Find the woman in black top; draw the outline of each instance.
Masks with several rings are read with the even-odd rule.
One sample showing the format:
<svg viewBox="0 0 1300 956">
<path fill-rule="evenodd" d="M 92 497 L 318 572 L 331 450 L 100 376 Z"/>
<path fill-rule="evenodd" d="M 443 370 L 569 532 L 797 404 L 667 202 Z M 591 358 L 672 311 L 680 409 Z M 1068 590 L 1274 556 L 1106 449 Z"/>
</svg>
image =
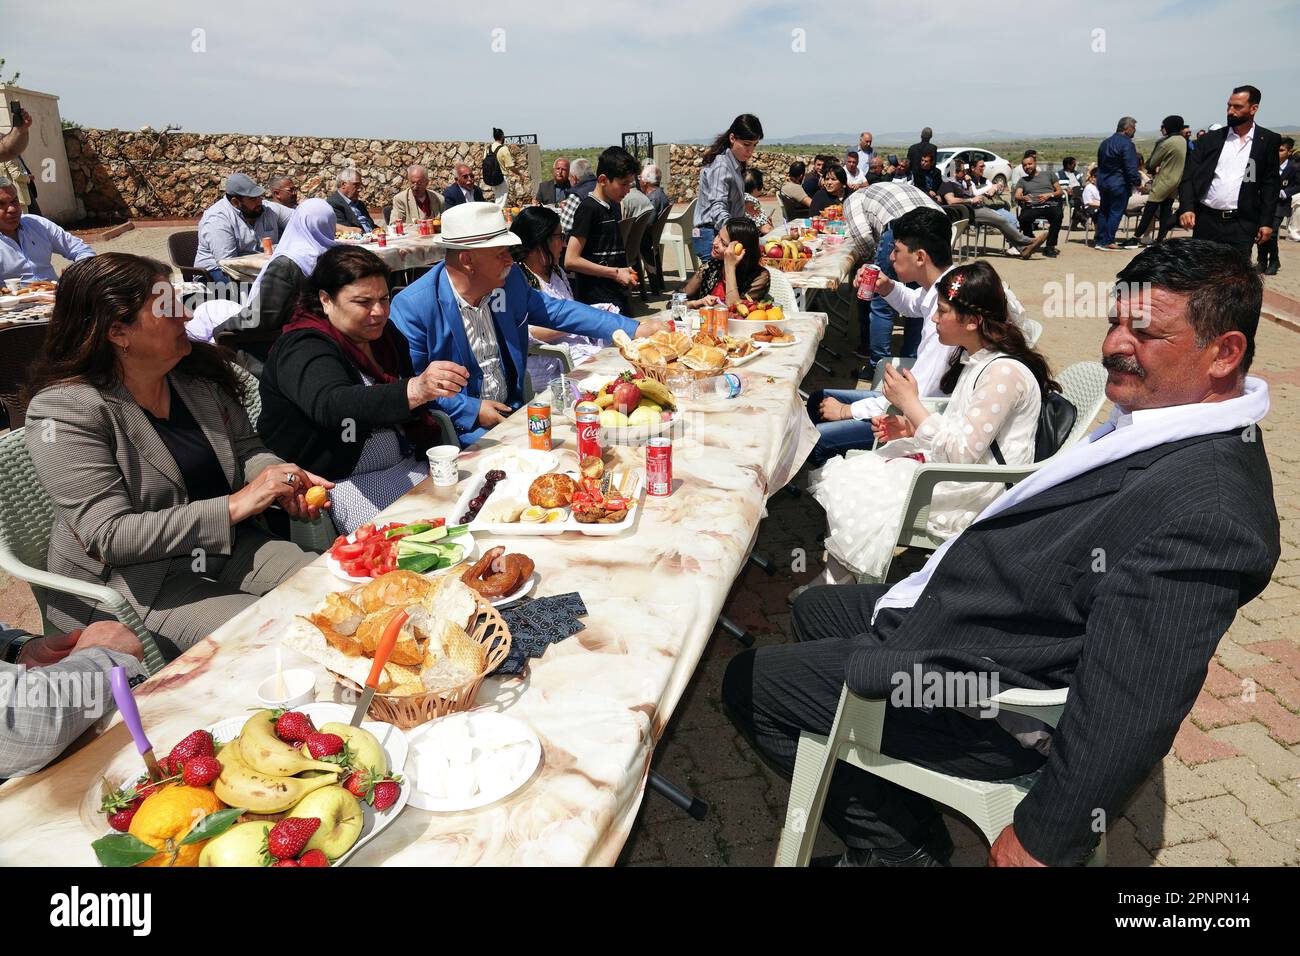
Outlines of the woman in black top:
<svg viewBox="0 0 1300 956">
<path fill-rule="evenodd" d="M 309 467 L 337 483 L 331 497 L 333 521 L 345 534 L 366 522 L 428 475 L 422 455 L 439 437 L 426 405 L 435 399 L 456 394 L 467 383 L 468 371 L 454 362 L 433 361 L 420 376 L 413 376 L 407 341 L 389 321 L 388 268 L 375 254 L 357 247 L 337 246 L 320 255 L 295 313 L 271 351 L 259 385 L 263 405 L 258 427 L 268 447 L 309 463 Z"/>
<path fill-rule="evenodd" d="M 847 174 L 842 166 L 830 166 L 822 176 L 822 187 L 814 196 L 808 212 L 809 217 L 819 216 L 826 207 L 833 205 L 842 205 L 847 194 Z"/>
<path fill-rule="evenodd" d="M 767 297 L 770 287 L 770 274 L 760 261 L 761 253 L 758 228 L 748 216 L 730 218 L 713 240 L 711 258 L 702 261 L 701 266 L 680 290 L 688 297 L 687 308 L 696 309 L 709 306 L 732 306 L 747 297 L 757 301 Z M 738 242 L 741 248 L 738 252 L 735 247 Z"/>
</svg>

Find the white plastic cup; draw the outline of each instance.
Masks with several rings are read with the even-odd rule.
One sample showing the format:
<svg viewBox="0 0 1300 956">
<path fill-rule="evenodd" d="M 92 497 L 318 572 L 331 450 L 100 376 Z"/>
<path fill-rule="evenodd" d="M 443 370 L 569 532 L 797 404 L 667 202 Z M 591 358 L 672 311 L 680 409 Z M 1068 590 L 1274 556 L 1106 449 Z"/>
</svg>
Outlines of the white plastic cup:
<svg viewBox="0 0 1300 956">
<path fill-rule="evenodd" d="M 273 674 L 260 683 L 257 690 L 258 701 L 266 708 L 279 708 L 292 709 L 315 701 L 315 692 L 316 676 L 314 672 L 306 669 L 293 668 L 283 670 L 284 696 L 280 696 L 277 675 Z"/>
<path fill-rule="evenodd" d="M 451 445 L 441 445 L 429 449 L 427 453 L 430 469 L 430 477 L 436 486 L 454 486 L 458 481 L 458 461 L 461 450 L 459 446 Z"/>
</svg>

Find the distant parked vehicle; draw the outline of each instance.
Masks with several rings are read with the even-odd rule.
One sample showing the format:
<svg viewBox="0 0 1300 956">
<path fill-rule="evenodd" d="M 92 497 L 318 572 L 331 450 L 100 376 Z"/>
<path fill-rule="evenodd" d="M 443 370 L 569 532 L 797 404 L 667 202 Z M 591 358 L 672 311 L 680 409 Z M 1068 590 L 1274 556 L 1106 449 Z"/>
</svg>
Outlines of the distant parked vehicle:
<svg viewBox="0 0 1300 956">
<path fill-rule="evenodd" d="M 985 160 L 985 178 L 992 182 L 1010 183 L 1012 164 L 1007 160 L 988 150 L 974 147 L 959 146 L 939 148 L 937 152 L 936 165 L 945 179 L 950 177 L 954 161 L 960 161 L 971 167 L 979 159 Z"/>
</svg>

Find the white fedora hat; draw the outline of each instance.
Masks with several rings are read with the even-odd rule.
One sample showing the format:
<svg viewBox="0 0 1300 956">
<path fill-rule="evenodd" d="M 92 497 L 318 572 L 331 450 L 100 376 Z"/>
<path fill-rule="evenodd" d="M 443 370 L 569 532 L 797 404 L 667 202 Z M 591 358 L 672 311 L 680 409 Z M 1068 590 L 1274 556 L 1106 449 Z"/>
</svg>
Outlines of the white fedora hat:
<svg viewBox="0 0 1300 956">
<path fill-rule="evenodd" d="M 445 248 L 470 250 L 474 249 L 521 245 L 520 238 L 510 231 L 502 211 L 495 203 L 481 202 L 468 202 L 453 207 L 444 212 L 441 218 L 441 231 L 438 243 Z"/>
</svg>

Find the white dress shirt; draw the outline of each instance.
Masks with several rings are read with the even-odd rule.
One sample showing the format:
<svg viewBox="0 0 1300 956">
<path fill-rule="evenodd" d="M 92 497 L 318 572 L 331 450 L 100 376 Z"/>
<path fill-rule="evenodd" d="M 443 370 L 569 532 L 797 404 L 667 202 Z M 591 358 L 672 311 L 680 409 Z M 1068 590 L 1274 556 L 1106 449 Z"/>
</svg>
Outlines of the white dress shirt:
<svg viewBox="0 0 1300 956">
<path fill-rule="evenodd" d="M 477 397 L 482 400 L 504 402 L 508 395 L 508 387 L 498 339 L 490 307 L 494 293 L 486 294 L 478 305 L 472 305 L 462 298 L 453 285 L 453 292 L 458 303 L 471 351 L 477 360 L 483 375 L 481 391 Z"/>
<path fill-rule="evenodd" d="M 932 286 L 921 289 L 911 289 L 896 280 L 892 291 L 884 299 L 902 316 L 919 316 L 924 320 L 916 361 L 911 370 L 917 382 L 919 397 L 924 398 L 943 396 L 939 383 L 951 362 L 956 347 L 945 346 L 938 340 L 937 327 L 933 320 L 936 311 L 939 280 L 955 267 L 950 265 L 938 278 Z M 890 403 L 883 396 L 864 398 L 852 403 L 850 409 L 854 419 L 865 420 L 887 413 Z"/>
<path fill-rule="evenodd" d="M 1124 413 L 1116 406 L 1108 420 L 1079 443 L 1057 455 L 1051 462 L 1014 486 L 985 509 L 971 526 L 1002 512 L 1035 495 L 1087 472 L 1157 446 L 1193 437 L 1235 430 L 1261 421 L 1269 411 L 1269 389 L 1264 379 L 1247 376 L 1243 395 L 1223 402 L 1196 403 Z M 915 605 L 947 551 L 961 535 L 950 539 L 932 555 L 923 568 L 894 585 L 874 606 L 872 621 L 882 608 L 910 608 Z"/>
<path fill-rule="evenodd" d="M 52 262 L 52 254 L 56 253 L 69 260 L 76 261 L 96 255 L 91 247 L 53 222 L 38 215 L 21 214 L 16 240 L 0 233 L 0 278 L 6 279 L 30 276 L 40 280 L 57 281 L 58 277 Z"/>
<path fill-rule="evenodd" d="M 1217 163 L 1213 180 L 1203 202 L 1208 207 L 1224 211 L 1237 209 L 1240 189 L 1248 168 L 1256 126 L 1253 122 L 1245 136 L 1239 136 L 1233 128 L 1229 130 Z"/>
</svg>

